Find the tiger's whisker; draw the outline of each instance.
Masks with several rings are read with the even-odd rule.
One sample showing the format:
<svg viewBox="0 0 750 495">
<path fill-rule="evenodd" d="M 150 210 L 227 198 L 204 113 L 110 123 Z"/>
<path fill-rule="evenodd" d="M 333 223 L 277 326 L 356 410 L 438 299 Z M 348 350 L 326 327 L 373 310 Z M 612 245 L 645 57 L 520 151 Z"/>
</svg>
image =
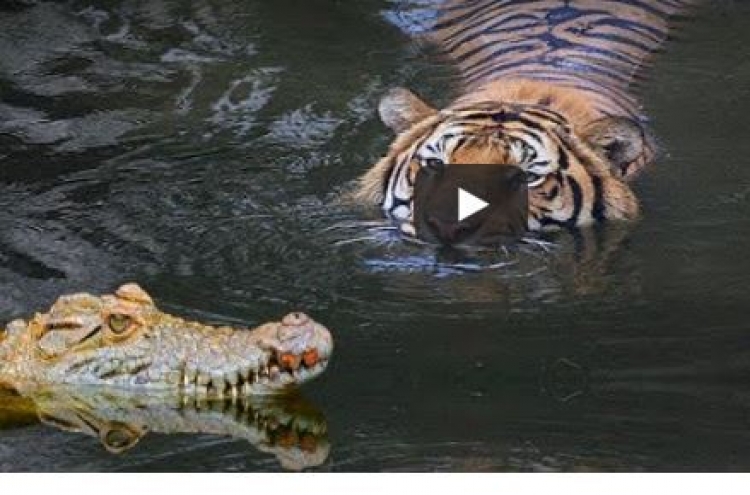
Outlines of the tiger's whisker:
<svg viewBox="0 0 750 495">
<path fill-rule="evenodd" d="M 519 263 L 516 261 L 506 261 L 504 262 L 500 262 L 488 265 L 483 268 L 486 270 L 494 270 L 498 269 L 507 268 L 507 267 L 516 265 Z"/>
<path fill-rule="evenodd" d="M 521 241 L 523 244 L 534 247 L 538 247 L 548 253 L 551 252 L 554 247 L 556 247 L 556 244 L 550 242 L 532 238 L 523 238 Z"/>
<path fill-rule="evenodd" d="M 436 265 L 438 268 L 458 270 L 476 272 L 480 272 L 482 269 L 482 267 L 478 265 L 466 264 L 462 264 L 460 263 L 450 264 L 441 263 Z"/>
<path fill-rule="evenodd" d="M 360 242 L 375 241 L 380 240 L 374 236 L 364 236 L 356 238 L 347 239 L 335 242 L 332 245 L 336 247 L 339 247 Z"/>
<path fill-rule="evenodd" d="M 389 223 L 389 221 L 385 220 L 383 221 L 355 221 L 338 223 L 322 229 L 323 232 L 327 232 L 335 230 L 344 229 L 363 228 L 386 227 L 398 228 Z"/>
<path fill-rule="evenodd" d="M 543 272 L 548 271 L 547 267 L 541 267 L 537 269 L 529 271 L 529 272 L 518 274 L 514 274 L 509 278 L 532 278 L 538 275 Z"/>
</svg>

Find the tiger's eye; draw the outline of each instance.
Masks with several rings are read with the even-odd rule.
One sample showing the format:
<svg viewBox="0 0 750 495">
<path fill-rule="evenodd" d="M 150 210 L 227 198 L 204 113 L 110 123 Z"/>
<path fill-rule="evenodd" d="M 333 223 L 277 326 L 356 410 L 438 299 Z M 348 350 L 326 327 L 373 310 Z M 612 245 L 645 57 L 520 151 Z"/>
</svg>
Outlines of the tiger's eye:
<svg viewBox="0 0 750 495">
<path fill-rule="evenodd" d="M 107 324 L 114 334 L 119 334 L 124 333 L 130 326 L 132 320 L 131 320 L 130 316 L 122 314 L 113 314 L 109 316 Z"/>
</svg>

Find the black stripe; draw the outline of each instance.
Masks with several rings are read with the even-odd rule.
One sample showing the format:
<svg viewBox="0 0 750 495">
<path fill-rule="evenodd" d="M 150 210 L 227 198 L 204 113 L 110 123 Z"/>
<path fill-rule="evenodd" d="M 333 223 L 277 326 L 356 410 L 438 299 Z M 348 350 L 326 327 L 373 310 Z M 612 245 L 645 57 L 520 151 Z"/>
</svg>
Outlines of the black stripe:
<svg viewBox="0 0 750 495">
<path fill-rule="evenodd" d="M 567 182 L 571 190 L 574 208 L 571 217 L 567 220 L 566 225 L 571 228 L 576 226 L 582 209 L 583 199 L 582 189 L 578 183 L 572 176 L 567 176 Z"/>
<path fill-rule="evenodd" d="M 558 185 L 556 185 L 552 187 L 552 188 L 549 192 L 544 194 L 544 198 L 549 201 L 551 201 L 555 199 L 559 193 L 560 189 Z"/>
<path fill-rule="evenodd" d="M 510 121 L 519 119 L 519 115 L 515 112 L 510 112 L 506 110 L 502 110 L 493 114 L 492 115 L 492 119 L 496 122 L 501 123 L 505 123 Z"/>
<path fill-rule="evenodd" d="M 502 49 L 491 53 L 475 64 L 461 70 L 464 76 L 471 80 L 482 79 L 486 73 L 493 71 L 505 71 L 534 63 L 546 67 L 556 72 L 589 76 L 596 76 L 623 86 L 627 84 L 631 78 L 631 74 L 611 70 L 594 62 L 584 61 L 573 61 L 570 56 L 552 56 L 548 54 L 543 57 L 533 57 L 518 55 L 513 62 L 502 64 L 497 64 L 498 56 L 522 49 L 524 52 L 537 51 L 535 46 L 517 47 L 513 49 Z"/>
<path fill-rule="evenodd" d="M 544 133 L 546 129 L 542 125 L 528 118 L 519 115 L 516 121 L 520 123 L 537 131 Z"/>
<path fill-rule="evenodd" d="M 592 176 L 591 178 L 594 191 L 594 201 L 592 211 L 593 218 L 598 222 L 602 222 L 606 220 L 606 210 L 603 195 L 603 185 L 601 177 L 597 176 Z"/>
<path fill-rule="evenodd" d="M 608 113 L 626 113 L 633 116 L 639 112 L 632 96 L 625 93 L 650 63 L 652 56 L 669 36 L 670 21 L 685 15 L 696 0 L 603 0 L 596 2 L 581 2 L 570 0 L 447 0 L 437 9 L 436 22 L 429 36 L 456 64 L 470 89 L 495 78 L 523 77 L 551 82 L 556 76 L 566 79 L 566 85 L 603 95 L 595 101 L 598 108 Z"/>
<path fill-rule="evenodd" d="M 568 124 L 564 117 L 558 113 L 545 108 L 541 108 L 529 106 L 525 108 L 525 112 L 527 115 L 531 115 L 554 122 L 561 126 L 564 126 Z"/>
<path fill-rule="evenodd" d="M 474 32 L 466 34 L 471 28 L 466 28 L 455 33 L 445 40 L 449 42 L 445 48 L 451 52 L 463 44 L 470 42 L 475 40 L 484 34 L 498 32 L 512 32 L 514 28 L 503 28 L 503 25 L 521 20 L 525 20 L 531 23 L 520 27 L 528 28 L 534 25 L 538 25 L 540 21 L 537 17 L 530 14 L 522 13 L 505 17 L 501 17 L 497 22 Z M 456 39 L 457 35 L 462 35 L 461 38 Z M 470 50 L 469 54 L 473 53 Z"/>
<path fill-rule="evenodd" d="M 548 226 L 553 225 L 561 227 L 568 227 L 568 226 L 567 222 L 559 221 L 555 219 L 546 217 L 545 217 L 538 220 L 541 226 Z"/>
<path fill-rule="evenodd" d="M 400 207 L 404 206 L 410 209 L 411 207 L 410 202 L 411 204 L 411 199 L 406 199 L 406 200 L 399 198 L 394 194 L 392 198 L 393 204 L 391 208 L 389 209 L 387 213 L 391 218 L 394 217 L 394 211 Z"/>
<path fill-rule="evenodd" d="M 458 138 L 456 142 L 452 151 L 452 153 L 456 153 L 459 150 L 469 141 L 467 137 L 465 136 L 461 136 L 463 137 Z"/>
<path fill-rule="evenodd" d="M 568 169 L 570 165 L 567 150 L 561 146 L 558 148 L 559 160 L 559 165 L 560 169 L 564 170 Z"/>
</svg>

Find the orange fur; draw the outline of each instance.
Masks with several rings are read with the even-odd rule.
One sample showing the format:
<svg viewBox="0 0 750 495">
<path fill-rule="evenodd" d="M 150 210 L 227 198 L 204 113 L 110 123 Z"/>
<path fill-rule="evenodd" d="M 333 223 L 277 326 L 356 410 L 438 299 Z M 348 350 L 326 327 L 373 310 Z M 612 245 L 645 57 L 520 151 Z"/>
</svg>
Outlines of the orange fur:
<svg viewBox="0 0 750 495">
<path fill-rule="evenodd" d="M 453 106 L 458 105 L 469 105 L 484 101 L 503 102 L 546 106 L 562 115 L 577 128 L 582 128 L 592 122 L 605 116 L 591 106 L 589 95 L 573 88 L 554 85 L 544 82 L 525 79 L 513 79 L 509 80 L 495 80 L 457 99 Z"/>
</svg>

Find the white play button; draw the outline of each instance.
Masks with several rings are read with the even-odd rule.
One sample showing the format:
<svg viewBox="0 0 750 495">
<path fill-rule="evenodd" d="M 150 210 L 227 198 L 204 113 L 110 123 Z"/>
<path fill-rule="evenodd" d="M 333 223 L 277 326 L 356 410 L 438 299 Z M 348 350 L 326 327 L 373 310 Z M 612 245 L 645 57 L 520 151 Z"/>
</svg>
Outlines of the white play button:
<svg viewBox="0 0 750 495">
<path fill-rule="evenodd" d="M 489 206 L 489 203 L 470 193 L 461 188 L 458 188 L 458 221 L 460 222 L 484 209 Z"/>
</svg>

